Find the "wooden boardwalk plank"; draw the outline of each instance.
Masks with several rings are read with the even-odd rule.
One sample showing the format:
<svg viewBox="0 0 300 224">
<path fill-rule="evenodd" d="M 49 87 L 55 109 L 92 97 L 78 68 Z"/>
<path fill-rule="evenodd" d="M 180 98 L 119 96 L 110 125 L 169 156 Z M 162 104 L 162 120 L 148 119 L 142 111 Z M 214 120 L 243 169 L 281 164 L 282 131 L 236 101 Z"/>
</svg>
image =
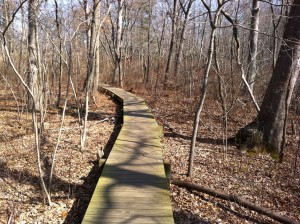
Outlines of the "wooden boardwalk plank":
<svg viewBox="0 0 300 224">
<path fill-rule="evenodd" d="M 123 103 L 123 124 L 122 128 L 104 167 L 83 220 L 83 223 L 169 223 L 174 223 L 172 209 L 169 196 L 169 192 L 165 175 L 162 157 L 162 152 L 160 140 L 162 136 L 162 132 L 143 99 L 125 91 L 114 87 L 106 86 L 104 89 L 118 100 Z"/>
</svg>

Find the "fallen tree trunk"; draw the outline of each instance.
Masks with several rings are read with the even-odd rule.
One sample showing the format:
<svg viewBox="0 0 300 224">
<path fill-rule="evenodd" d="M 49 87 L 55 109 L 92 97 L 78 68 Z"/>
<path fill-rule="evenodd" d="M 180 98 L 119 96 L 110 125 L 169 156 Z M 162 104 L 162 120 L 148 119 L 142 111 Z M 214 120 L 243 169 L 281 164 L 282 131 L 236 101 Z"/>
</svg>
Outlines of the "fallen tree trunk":
<svg viewBox="0 0 300 224">
<path fill-rule="evenodd" d="M 229 194 L 206 187 L 190 182 L 183 181 L 175 179 L 172 179 L 172 184 L 192 190 L 198 191 L 221 199 L 237 203 L 239 205 L 254 211 L 260 214 L 266 215 L 267 216 L 279 222 L 287 224 L 293 224 L 298 223 L 291 220 L 287 217 L 278 214 L 273 212 L 266 208 L 262 207 L 259 206 L 255 204 L 245 200 L 235 195 Z"/>
</svg>

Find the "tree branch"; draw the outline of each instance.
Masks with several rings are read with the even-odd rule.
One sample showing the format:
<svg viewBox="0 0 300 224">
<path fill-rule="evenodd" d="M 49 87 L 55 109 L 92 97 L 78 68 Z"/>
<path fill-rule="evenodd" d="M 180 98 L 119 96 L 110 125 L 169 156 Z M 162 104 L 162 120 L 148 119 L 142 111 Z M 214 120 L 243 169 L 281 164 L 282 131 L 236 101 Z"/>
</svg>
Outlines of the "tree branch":
<svg viewBox="0 0 300 224">
<path fill-rule="evenodd" d="M 26 1 L 27 3 L 27 0 L 24 0 L 24 1 L 20 3 L 20 4 L 13 14 L 11 19 L 7 25 L 4 29 L 2 33 L 3 37 L 14 20 L 15 17 L 17 13 L 21 8 Z"/>
</svg>

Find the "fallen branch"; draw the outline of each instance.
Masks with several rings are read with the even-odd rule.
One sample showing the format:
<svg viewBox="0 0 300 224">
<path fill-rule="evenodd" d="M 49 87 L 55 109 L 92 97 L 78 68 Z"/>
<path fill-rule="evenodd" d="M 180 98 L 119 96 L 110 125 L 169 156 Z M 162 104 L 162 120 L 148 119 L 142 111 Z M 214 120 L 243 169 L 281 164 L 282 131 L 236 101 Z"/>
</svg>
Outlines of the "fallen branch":
<svg viewBox="0 0 300 224">
<path fill-rule="evenodd" d="M 198 191 L 221 199 L 237 203 L 239 205 L 254 211 L 260 214 L 262 214 L 282 223 L 289 224 L 293 224 L 298 223 L 291 220 L 287 217 L 278 214 L 273 212 L 266 208 L 262 207 L 259 206 L 255 204 L 245 200 L 235 195 L 229 194 L 224 193 L 226 192 L 217 191 L 217 190 L 202 186 L 199 185 L 194 183 L 183 181 L 175 179 L 172 179 L 172 184 L 192 190 Z"/>
</svg>

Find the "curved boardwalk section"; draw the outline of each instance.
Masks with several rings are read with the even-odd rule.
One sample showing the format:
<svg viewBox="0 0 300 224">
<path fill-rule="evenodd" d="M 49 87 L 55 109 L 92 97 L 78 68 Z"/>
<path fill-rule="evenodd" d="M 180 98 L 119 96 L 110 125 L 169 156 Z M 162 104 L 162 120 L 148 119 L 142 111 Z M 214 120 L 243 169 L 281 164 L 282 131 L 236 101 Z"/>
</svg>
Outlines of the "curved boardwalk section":
<svg viewBox="0 0 300 224">
<path fill-rule="evenodd" d="M 108 86 L 103 87 L 109 94 L 114 96 L 123 103 L 123 125 L 120 133 L 107 160 L 83 220 L 83 223 L 157 223 L 174 223 L 172 210 L 170 202 L 169 193 L 162 157 L 162 152 L 160 140 L 161 130 L 150 112 L 143 99 L 136 97 L 136 96 L 121 89 Z"/>
</svg>

